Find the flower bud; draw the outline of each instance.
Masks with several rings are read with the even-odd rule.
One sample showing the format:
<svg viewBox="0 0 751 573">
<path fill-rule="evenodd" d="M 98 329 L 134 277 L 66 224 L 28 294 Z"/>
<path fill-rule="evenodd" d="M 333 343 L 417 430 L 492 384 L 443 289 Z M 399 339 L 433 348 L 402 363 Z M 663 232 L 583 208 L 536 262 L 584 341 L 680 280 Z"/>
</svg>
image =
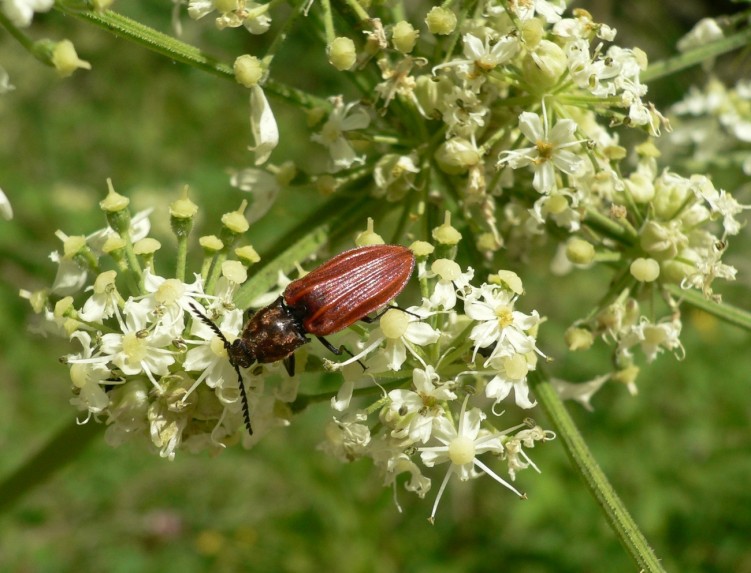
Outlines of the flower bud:
<svg viewBox="0 0 751 573">
<path fill-rule="evenodd" d="M 387 339 L 396 340 L 405 334 L 409 325 L 409 316 L 403 311 L 396 309 L 389 309 L 380 319 L 380 323 L 379 324 L 382 332 Z"/>
<path fill-rule="evenodd" d="M 481 156 L 476 146 L 466 139 L 458 137 L 454 137 L 441 144 L 435 153 L 435 158 L 441 170 L 450 175 L 457 175 L 465 173 L 469 168 L 478 164 L 481 160 Z"/>
<path fill-rule="evenodd" d="M 210 256 L 217 252 L 222 250 L 224 247 L 223 241 L 214 235 L 207 235 L 199 238 L 199 245 L 203 248 L 204 252 L 207 256 Z"/>
<path fill-rule="evenodd" d="M 247 279 L 247 269 L 238 261 L 226 261 L 222 263 L 221 268 L 222 276 L 233 283 L 238 284 L 244 283 Z"/>
<path fill-rule="evenodd" d="M 410 53 L 413 49 L 419 36 L 419 31 L 415 30 L 411 23 L 404 21 L 400 21 L 395 24 L 392 30 L 392 42 L 395 49 L 403 53 Z"/>
<path fill-rule="evenodd" d="M 457 24 L 457 19 L 456 15 L 452 10 L 438 6 L 434 6 L 427 14 L 425 21 L 430 32 L 437 35 L 447 35 L 453 32 Z"/>
<path fill-rule="evenodd" d="M 453 281 L 457 279 L 461 276 L 461 267 L 456 262 L 449 259 L 436 259 L 431 266 L 431 271 L 440 277 L 441 280 L 446 281 Z"/>
<path fill-rule="evenodd" d="M 252 246 L 248 245 L 235 249 L 235 254 L 238 258 L 244 265 L 249 266 L 253 264 L 258 263 L 261 259 L 256 250 Z"/>
<path fill-rule="evenodd" d="M 425 258 L 434 252 L 435 248 L 430 243 L 423 241 L 418 240 L 413 242 L 409 247 L 415 256 L 419 258 Z"/>
<path fill-rule="evenodd" d="M 651 201 L 655 195 L 655 190 L 654 185 L 650 177 L 648 177 L 642 173 L 634 172 L 626 179 L 624 181 L 625 186 L 635 202 L 643 204 Z"/>
<path fill-rule="evenodd" d="M 261 62 L 257 57 L 245 54 L 238 57 L 235 61 L 233 67 L 236 81 L 245 87 L 250 88 L 258 84 L 263 76 L 264 72 L 263 66 Z"/>
<path fill-rule="evenodd" d="M 433 229 L 432 234 L 433 239 L 443 245 L 454 246 L 462 239 L 461 233 L 451 225 L 451 215 L 449 211 L 446 211 L 444 222 L 443 224 Z"/>
<path fill-rule="evenodd" d="M 541 91 L 553 86 L 567 69 L 567 57 L 559 45 L 547 40 L 541 40 L 536 50 L 527 54 L 523 61 L 523 69 L 525 80 L 533 87 Z"/>
<path fill-rule="evenodd" d="M 221 219 L 223 225 L 226 229 L 235 234 L 240 234 L 244 233 L 248 230 L 249 225 L 245 216 L 244 211 L 247 205 L 247 201 L 243 200 L 238 210 L 224 214 Z"/>
<path fill-rule="evenodd" d="M 679 250 L 679 244 L 686 240 L 680 232 L 656 221 L 648 221 L 642 228 L 640 236 L 640 244 L 643 250 L 652 256 L 661 260 L 668 258 L 674 258 Z"/>
<path fill-rule="evenodd" d="M 56 43 L 52 51 L 51 58 L 51 62 L 56 69 L 60 77 L 70 77 L 78 68 L 90 70 L 92 65 L 88 62 L 80 59 L 77 54 L 74 46 L 72 42 L 68 40 L 63 40 Z"/>
<path fill-rule="evenodd" d="M 594 337 L 591 331 L 581 328 L 571 327 L 566 330 L 564 336 L 564 340 L 567 346 L 570 351 L 585 350 L 589 349 L 594 342 Z"/>
<path fill-rule="evenodd" d="M 591 263 L 595 255 L 595 250 L 593 245 L 587 241 L 573 236 L 566 244 L 566 255 L 569 261 L 575 264 L 584 265 Z"/>
<path fill-rule="evenodd" d="M 635 279 L 641 282 L 653 282 L 660 276 L 660 265 L 656 260 L 649 258 L 637 258 L 630 264 L 630 272 Z"/>
<path fill-rule="evenodd" d="M 350 38 L 344 37 L 336 37 L 327 47 L 327 52 L 330 63 L 336 68 L 341 71 L 345 71 L 351 69 L 354 65 L 356 61 L 356 51 L 354 42 Z"/>
<path fill-rule="evenodd" d="M 368 218 L 367 226 L 367 230 L 359 233 L 355 240 L 355 244 L 359 247 L 373 245 L 380 245 L 385 244 L 384 239 L 379 234 L 374 231 L 374 224 L 372 218 Z"/>
</svg>

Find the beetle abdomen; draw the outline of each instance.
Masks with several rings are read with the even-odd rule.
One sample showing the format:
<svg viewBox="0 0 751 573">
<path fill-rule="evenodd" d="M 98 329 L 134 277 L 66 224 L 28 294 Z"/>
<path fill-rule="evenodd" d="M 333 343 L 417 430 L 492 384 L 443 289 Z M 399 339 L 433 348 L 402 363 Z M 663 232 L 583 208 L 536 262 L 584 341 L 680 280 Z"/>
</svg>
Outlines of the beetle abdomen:
<svg viewBox="0 0 751 573">
<path fill-rule="evenodd" d="M 408 248 L 396 245 L 375 245 L 348 250 L 334 257 L 305 276 L 289 284 L 283 293 L 284 301 L 293 313 L 300 317 L 306 332 L 318 336 L 325 336 L 342 330 L 388 303 L 402 291 L 410 277 L 414 266 L 414 256 Z"/>
</svg>

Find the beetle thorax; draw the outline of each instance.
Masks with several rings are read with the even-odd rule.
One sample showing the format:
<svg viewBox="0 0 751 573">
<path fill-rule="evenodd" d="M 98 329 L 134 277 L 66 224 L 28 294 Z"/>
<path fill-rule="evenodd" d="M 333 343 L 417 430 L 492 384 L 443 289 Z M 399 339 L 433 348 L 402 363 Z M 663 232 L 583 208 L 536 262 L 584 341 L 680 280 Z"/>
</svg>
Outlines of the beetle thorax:
<svg viewBox="0 0 751 573">
<path fill-rule="evenodd" d="M 249 320 L 245 327 L 241 338 L 235 341 L 229 350 L 230 355 L 235 364 L 242 367 L 247 367 L 254 361 L 261 363 L 268 363 L 277 361 L 288 357 L 298 348 L 309 341 L 300 322 L 283 303 L 283 298 L 279 297 L 271 304 L 255 313 Z"/>
</svg>

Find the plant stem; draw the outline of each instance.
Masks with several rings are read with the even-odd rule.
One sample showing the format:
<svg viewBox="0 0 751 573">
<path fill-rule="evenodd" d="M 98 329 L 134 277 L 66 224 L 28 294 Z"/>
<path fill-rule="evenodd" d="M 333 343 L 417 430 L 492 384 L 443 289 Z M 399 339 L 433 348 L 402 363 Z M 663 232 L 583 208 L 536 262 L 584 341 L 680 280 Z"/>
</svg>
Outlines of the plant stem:
<svg viewBox="0 0 751 573">
<path fill-rule="evenodd" d="M 712 58 L 748 45 L 751 38 L 751 28 L 750 28 L 708 44 L 697 47 L 675 56 L 652 64 L 639 76 L 643 82 L 649 82 L 704 62 Z"/>
<path fill-rule="evenodd" d="M 638 567 L 639 571 L 655 573 L 664 571 L 663 567 L 615 491 L 598 465 L 559 397 L 549 382 L 543 375 L 539 369 L 530 374 L 529 379 L 530 385 L 541 406 L 556 430 L 570 459 L 600 506 L 609 524 Z"/>
<path fill-rule="evenodd" d="M 745 310 L 723 303 L 716 302 L 707 298 L 701 293 L 692 289 L 683 289 L 678 285 L 672 284 L 665 287 L 671 294 L 677 298 L 682 299 L 685 303 L 700 309 L 722 320 L 745 329 L 751 332 L 751 313 Z"/>
<path fill-rule="evenodd" d="M 74 420 L 68 422 L 55 433 L 44 446 L 23 461 L 6 477 L 0 483 L 0 513 L 18 500 L 26 493 L 44 481 L 66 464 L 74 459 L 83 452 L 91 441 L 103 433 L 106 425 L 93 422 L 81 425 Z"/>
<path fill-rule="evenodd" d="M 55 8 L 64 14 L 86 20 L 119 36 L 130 40 L 170 59 L 184 63 L 225 79 L 235 82 L 235 76 L 232 66 L 214 59 L 197 48 L 113 11 L 82 11 L 61 0 L 55 2 Z M 326 101 L 276 81 L 267 80 L 263 85 L 264 89 L 276 96 L 309 107 L 322 106 L 326 108 L 330 107 Z"/>
</svg>

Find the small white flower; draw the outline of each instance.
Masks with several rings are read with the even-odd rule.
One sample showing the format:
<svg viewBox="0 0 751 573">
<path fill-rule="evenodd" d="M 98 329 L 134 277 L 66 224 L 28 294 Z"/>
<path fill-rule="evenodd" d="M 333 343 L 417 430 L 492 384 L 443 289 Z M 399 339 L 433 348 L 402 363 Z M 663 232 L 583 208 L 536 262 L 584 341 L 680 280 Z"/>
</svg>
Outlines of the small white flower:
<svg viewBox="0 0 751 573">
<path fill-rule="evenodd" d="M 370 117 L 367 111 L 355 102 L 344 104 L 340 97 L 335 97 L 333 101 L 334 107 L 320 132 L 311 136 L 312 140 L 327 147 L 331 157 L 330 170 L 334 172 L 351 167 L 352 165 L 364 163 L 364 157 L 357 155 L 344 134 L 348 131 L 358 130 L 367 128 L 370 123 Z"/>
<path fill-rule="evenodd" d="M 67 356 L 67 362 L 70 366 L 70 375 L 73 385 L 78 391 L 78 395 L 71 399 L 71 404 L 88 411 L 90 415 L 97 415 L 106 409 L 110 402 L 109 397 L 102 386 L 106 384 L 113 384 L 118 382 L 109 380 L 112 376 L 110 369 L 104 364 L 95 358 L 95 348 L 92 344 L 90 333 L 82 331 L 75 331 L 70 338 L 78 340 L 82 346 L 82 352 L 79 354 Z"/>
<path fill-rule="evenodd" d="M 251 88 L 250 103 L 250 125 L 254 141 L 254 145 L 248 149 L 256 153 L 255 165 L 260 165 L 266 162 L 272 152 L 279 143 L 279 132 L 275 117 L 267 100 L 264 92 L 261 86 L 257 84 Z"/>
<path fill-rule="evenodd" d="M 110 362 L 116 366 L 127 376 L 134 376 L 143 372 L 156 388 L 161 388 L 154 375 L 163 376 L 169 373 L 169 366 L 175 362 L 174 354 L 165 348 L 172 343 L 172 337 L 163 331 L 154 331 L 149 329 L 148 317 L 144 311 L 136 305 L 135 301 L 129 299 L 125 304 L 123 312 L 125 321 L 117 314 L 122 333 L 107 333 L 102 336 L 101 345 L 101 359 Z"/>
<path fill-rule="evenodd" d="M 431 366 L 427 366 L 425 370 L 417 369 L 413 370 L 413 383 L 416 391 L 402 389 L 392 390 L 388 395 L 390 402 L 388 408 L 383 414 L 384 422 L 394 428 L 389 435 L 405 444 L 410 444 L 418 442 L 425 443 L 430 439 L 433 428 L 433 422 L 444 415 L 441 405 L 447 401 L 455 400 L 457 396 L 450 388 L 449 383 L 438 383 L 440 379 Z"/>
<path fill-rule="evenodd" d="M 555 173 L 556 168 L 569 175 L 574 175 L 582 168 L 583 159 L 568 149 L 580 144 L 582 140 L 575 140 L 574 136 L 577 126 L 573 120 L 567 119 L 559 120 L 552 129 L 548 128 L 547 121 L 537 114 L 529 112 L 523 112 L 519 117 L 519 127 L 526 139 L 533 143 L 533 147 L 505 151 L 501 153 L 498 163 L 499 168 L 507 164 L 514 169 L 529 165 L 534 165 L 533 187 L 540 193 L 549 193 L 557 188 Z"/>
<path fill-rule="evenodd" d="M 470 338 L 475 344 L 472 360 L 474 360 L 479 350 L 493 346 L 490 356 L 486 361 L 486 366 L 495 356 L 511 356 L 515 354 L 525 355 L 531 352 L 538 352 L 535 337 L 529 333 L 541 323 L 537 310 L 528 315 L 514 309 L 517 295 L 496 285 L 484 284 L 480 288 L 473 287 L 465 299 L 464 306 L 466 315 L 478 323 L 471 329 Z"/>
<path fill-rule="evenodd" d="M 447 462 L 451 464 L 441 485 L 432 509 L 430 520 L 433 521 L 441 498 L 450 477 L 455 474 L 463 481 L 478 477 L 483 471 L 523 499 L 524 495 L 494 472 L 476 457 L 485 452 L 503 453 L 504 449 L 502 434 L 495 434 L 481 428 L 481 422 L 487 417 L 479 408 L 466 409 L 467 399 L 465 399 L 456 426 L 445 417 L 437 418 L 434 424 L 433 438 L 443 445 L 422 447 L 418 448 L 423 462 L 428 467 Z"/>
<path fill-rule="evenodd" d="M 54 0 L 2 0 L 0 7 L 13 24 L 18 27 L 28 27 L 31 23 L 35 12 L 46 12 L 50 10 L 54 4 Z"/>
<path fill-rule="evenodd" d="M 611 374 L 606 374 L 595 378 L 589 381 L 578 383 L 571 383 L 561 379 L 551 378 L 551 385 L 562 400 L 573 400 L 579 402 L 583 407 L 589 411 L 594 411 L 590 402 L 592 398 L 611 377 Z"/>
<path fill-rule="evenodd" d="M 82 320 L 89 322 L 101 322 L 102 320 L 113 316 L 119 304 L 124 302 L 115 284 L 116 275 L 116 271 L 105 271 L 98 276 L 93 287 L 90 287 L 94 294 L 86 300 L 79 315 Z"/>
</svg>

